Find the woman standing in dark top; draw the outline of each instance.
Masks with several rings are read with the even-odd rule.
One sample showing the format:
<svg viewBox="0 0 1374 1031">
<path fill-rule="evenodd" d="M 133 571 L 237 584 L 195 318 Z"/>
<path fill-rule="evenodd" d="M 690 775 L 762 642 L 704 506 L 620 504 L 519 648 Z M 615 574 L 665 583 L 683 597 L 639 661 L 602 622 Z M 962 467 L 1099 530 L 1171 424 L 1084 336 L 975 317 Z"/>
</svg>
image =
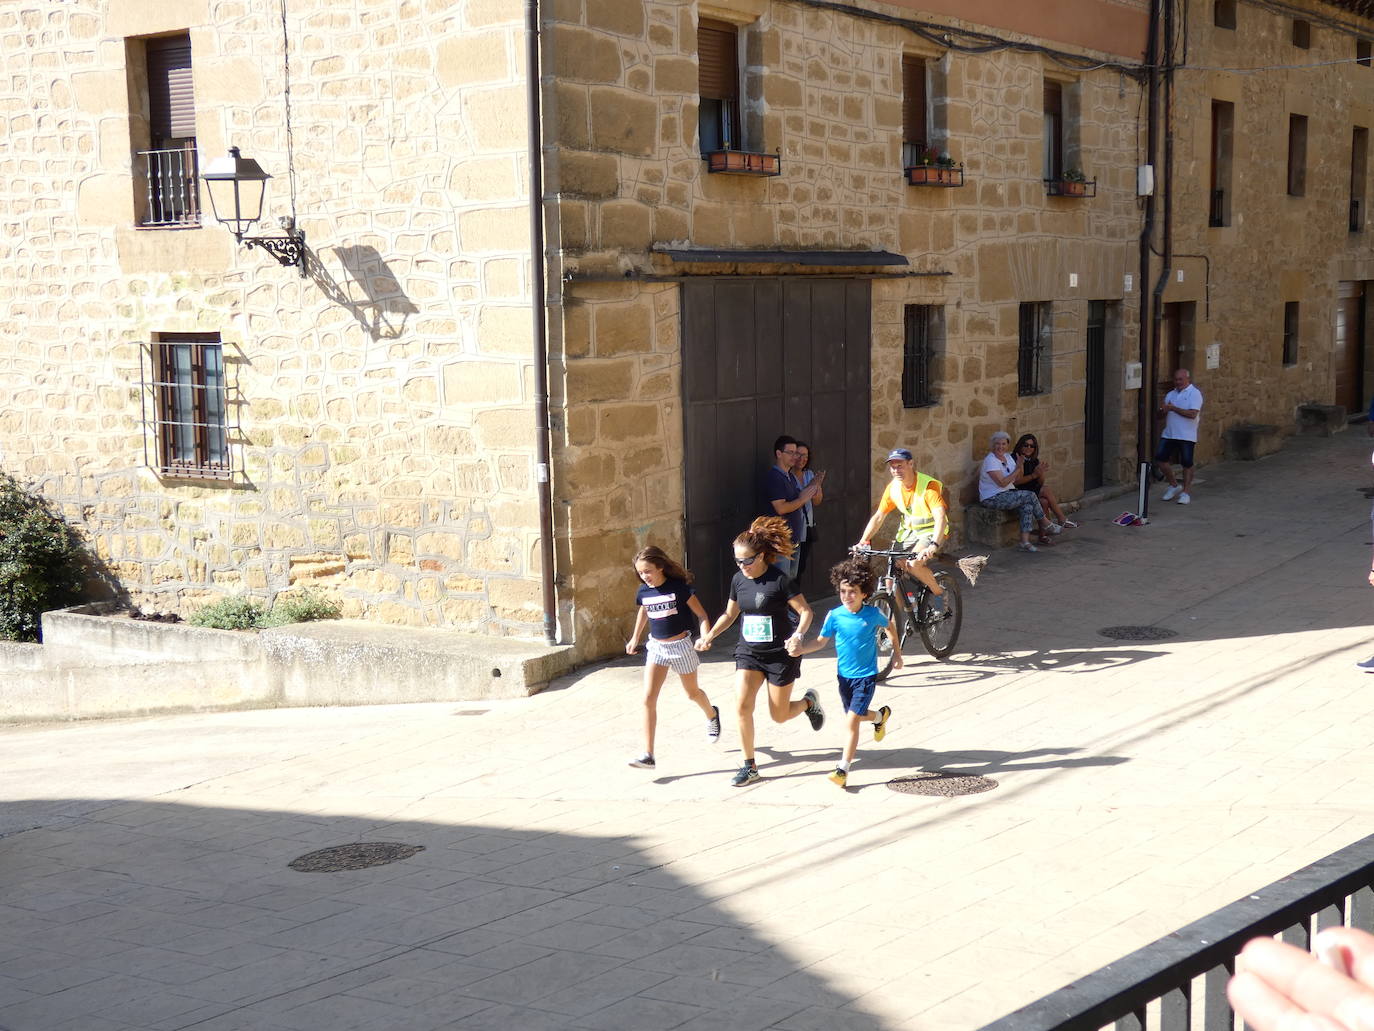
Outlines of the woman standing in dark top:
<svg viewBox="0 0 1374 1031">
<path fill-rule="evenodd" d="M 778 724 L 806 713 L 814 730 L 820 730 L 825 718 L 816 692 L 809 689 L 799 701 L 791 698 L 792 687 L 800 672 L 800 659 L 788 654 L 786 645 L 790 637 L 803 642 L 812 620 L 812 611 L 793 580 L 772 564 L 778 557 L 789 558 L 794 548 L 788 523 L 780 517 L 761 517 L 735 539 L 733 548 L 737 571 L 731 582 L 726 611 L 697 644 L 700 650 L 708 649 L 714 639 L 741 618 L 740 641 L 735 650 L 739 729 L 745 763 L 732 780 L 733 786 L 744 786 L 760 779 L 754 756 L 754 709 L 759 690 L 767 681 L 770 716 Z M 799 618 L 795 632 L 792 628 L 791 613 Z"/>
</svg>

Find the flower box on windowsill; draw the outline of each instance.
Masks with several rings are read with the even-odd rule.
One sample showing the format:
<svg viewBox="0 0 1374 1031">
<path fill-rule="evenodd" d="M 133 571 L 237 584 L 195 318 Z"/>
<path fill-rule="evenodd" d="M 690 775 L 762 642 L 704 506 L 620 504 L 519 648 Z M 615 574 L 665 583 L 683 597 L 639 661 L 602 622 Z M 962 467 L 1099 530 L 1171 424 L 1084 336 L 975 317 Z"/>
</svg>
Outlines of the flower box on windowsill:
<svg viewBox="0 0 1374 1031">
<path fill-rule="evenodd" d="M 1077 198 L 1096 197 L 1097 183 L 1096 179 L 1088 181 L 1049 179 L 1044 181 L 1048 196 Z"/>
<path fill-rule="evenodd" d="M 779 176 L 781 169 L 780 154 L 761 153 L 733 150 L 710 151 L 703 155 L 709 173 L 722 173 L 761 176 Z"/>
<path fill-rule="evenodd" d="M 905 169 L 906 178 L 910 185 L 918 186 L 959 187 L 965 185 L 963 166 L 918 165 Z"/>
</svg>

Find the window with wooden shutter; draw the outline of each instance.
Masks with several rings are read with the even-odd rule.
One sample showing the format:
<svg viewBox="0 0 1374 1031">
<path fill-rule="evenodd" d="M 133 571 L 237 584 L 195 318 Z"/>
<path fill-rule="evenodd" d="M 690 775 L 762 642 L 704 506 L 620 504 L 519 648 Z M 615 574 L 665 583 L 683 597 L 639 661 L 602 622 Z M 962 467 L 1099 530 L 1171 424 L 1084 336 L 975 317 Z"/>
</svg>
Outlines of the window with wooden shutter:
<svg viewBox="0 0 1374 1031">
<path fill-rule="evenodd" d="M 1045 81 L 1043 92 L 1043 156 L 1044 178 L 1048 180 L 1057 180 L 1064 172 L 1064 155 L 1063 90 L 1060 83 Z"/>
<path fill-rule="evenodd" d="M 703 153 L 740 149 L 742 145 L 740 114 L 739 40 L 737 27 L 727 23 L 702 19 L 698 27 L 699 94 L 699 142 Z"/>
<path fill-rule="evenodd" d="M 905 54 L 902 58 L 903 113 L 903 167 L 911 167 L 921 163 L 921 151 L 930 146 L 928 110 L 926 60 Z"/>
<path fill-rule="evenodd" d="M 148 39 L 147 45 L 150 133 L 154 148 L 164 147 L 174 142 L 195 138 L 196 132 L 190 38 L 188 33 L 176 36 Z"/>
</svg>

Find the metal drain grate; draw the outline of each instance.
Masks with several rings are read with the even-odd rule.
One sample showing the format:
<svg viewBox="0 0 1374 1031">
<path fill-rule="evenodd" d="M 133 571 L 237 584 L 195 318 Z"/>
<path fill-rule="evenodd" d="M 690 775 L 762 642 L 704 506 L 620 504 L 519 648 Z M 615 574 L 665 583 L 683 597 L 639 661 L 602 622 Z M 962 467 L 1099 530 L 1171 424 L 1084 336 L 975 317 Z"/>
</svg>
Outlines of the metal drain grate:
<svg viewBox="0 0 1374 1031">
<path fill-rule="evenodd" d="M 930 796 L 953 797 L 974 794 L 994 789 L 998 782 L 986 777 L 942 772 L 922 772 L 890 780 L 887 785 L 891 790 L 902 793 Z"/>
<path fill-rule="evenodd" d="M 425 846 L 385 842 L 367 842 L 328 847 L 299 857 L 288 864 L 289 868 L 296 871 L 309 873 L 350 871 L 383 865 L 409 858 L 419 852 L 424 850 Z"/>
<path fill-rule="evenodd" d="M 1114 626 L 1099 629 L 1098 633 L 1105 637 L 1122 640 L 1163 640 L 1177 636 L 1178 631 L 1156 626 L 1131 626 Z"/>
</svg>

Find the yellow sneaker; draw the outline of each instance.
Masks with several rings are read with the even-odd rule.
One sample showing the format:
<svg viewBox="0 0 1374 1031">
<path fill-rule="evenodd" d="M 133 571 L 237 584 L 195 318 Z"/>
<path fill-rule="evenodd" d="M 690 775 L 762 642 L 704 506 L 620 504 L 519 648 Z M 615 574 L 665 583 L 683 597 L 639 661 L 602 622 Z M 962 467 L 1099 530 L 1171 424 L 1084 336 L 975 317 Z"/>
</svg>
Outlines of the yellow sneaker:
<svg viewBox="0 0 1374 1031">
<path fill-rule="evenodd" d="M 879 742 L 883 740 L 886 733 L 887 723 L 891 715 L 890 707 L 884 706 L 879 709 L 880 719 L 874 723 L 874 741 Z"/>
<path fill-rule="evenodd" d="M 847 787 L 847 771 L 843 769 L 837 768 L 829 775 L 828 779 L 833 783 L 842 788 Z"/>
</svg>

